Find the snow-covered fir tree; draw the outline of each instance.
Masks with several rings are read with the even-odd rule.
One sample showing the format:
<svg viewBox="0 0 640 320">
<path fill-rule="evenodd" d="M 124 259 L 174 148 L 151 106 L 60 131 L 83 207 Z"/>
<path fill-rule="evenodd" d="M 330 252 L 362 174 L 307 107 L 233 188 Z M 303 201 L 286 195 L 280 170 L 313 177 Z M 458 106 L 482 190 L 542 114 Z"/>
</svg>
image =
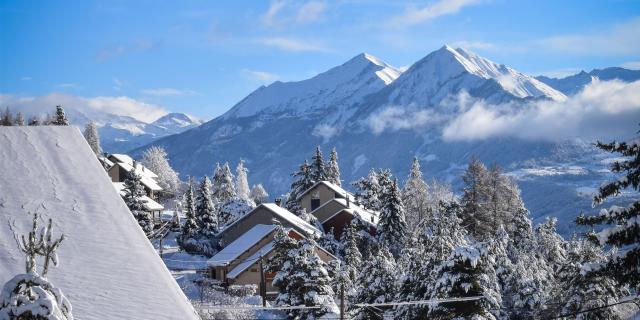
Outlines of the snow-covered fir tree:
<svg viewBox="0 0 640 320">
<path fill-rule="evenodd" d="M 357 281 L 357 290 L 354 300 L 360 303 L 381 303 L 394 301 L 397 289 L 396 284 L 396 280 L 397 270 L 395 261 L 391 253 L 384 244 L 380 244 L 376 249 L 376 254 L 363 261 Z M 374 309 L 368 308 L 356 308 L 350 311 L 355 314 L 354 319 L 377 319 L 381 317 Z"/>
<path fill-rule="evenodd" d="M 246 200 L 250 200 L 250 192 L 247 174 L 248 170 L 244 165 L 244 160 L 240 160 L 236 168 L 236 180 L 235 182 L 236 196 L 241 199 Z"/>
<path fill-rule="evenodd" d="M 414 232 L 419 229 L 423 222 L 428 219 L 428 215 L 430 215 L 430 207 L 428 202 L 429 198 L 429 192 L 428 187 L 423 179 L 418 159 L 414 157 L 408 179 L 407 180 L 402 191 L 402 197 L 404 205 L 405 205 L 407 225 L 409 226 L 410 230 Z"/>
<path fill-rule="evenodd" d="M 196 221 L 198 228 L 198 232 L 201 237 L 208 239 L 212 239 L 218 231 L 218 222 L 217 211 L 212 199 L 211 183 L 208 177 L 204 176 L 198 189 L 195 206 L 196 214 Z"/>
<path fill-rule="evenodd" d="M 86 140 L 94 153 L 98 156 L 102 154 L 102 150 L 100 145 L 100 141 L 98 133 L 96 124 L 92 121 L 86 124 L 86 125 L 83 133 Z"/>
<path fill-rule="evenodd" d="M 143 152 L 142 163 L 150 170 L 155 173 L 158 177 L 156 180 L 163 190 L 160 194 L 164 200 L 175 198 L 180 192 L 181 181 L 178 176 L 178 173 L 173 170 L 168 161 L 167 154 L 163 147 L 152 146 Z"/>
<path fill-rule="evenodd" d="M 290 175 L 293 177 L 293 178 L 287 200 L 285 204 L 285 208 L 294 213 L 300 211 L 300 205 L 298 201 L 298 197 L 305 191 L 311 187 L 314 183 L 312 176 L 312 169 L 307 160 L 305 160 L 300 166 L 298 170 Z"/>
<path fill-rule="evenodd" d="M 606 308 L 605 306 L 616 304 L 620 298 L 628 293 L 611 275 L 599 273 L 588 273 L 592 266 L 597 266 L 606 262 L 605 254 L 599 246 L 588 242 L 582 239 L 574 239 L 568 242 L 566 261 L 558 273 L 559 282 L 558 291 L 554 299 L 563 305 L 555 311 L 560 314 L 575 315 L 575 319 L 623 319 L 622 315 L 614 308 Z"/>
<path fill-rule="evenodd" d="M 8 107 L 6 107 L 2 114 L 0 118 L 0 125 L 3 126 L 13 126 L 14 124 L 13 115 Z"/>
<path fill-rule="evenodd" d="M 24 126 L 25 124 L 25 120 L 23 114 L 21 112 L 17 112 L 16 115 L 15 121 L 14 122 L 16 126 Z"/>
<path fill-rule="evenodd" d="M 50 218 L 47 228 L 39 231 L 37 225 L 38 217 L 34 214 L 32 231 L 25 238 L 23 234 L 21 243 L 16 240 L 19 248 L 26 255 L 26 273 L 16 275 L 5 284 L 0 292 L 0 319 L 32 319 L 55 320 L 73 320 L 71 304 L 60 289 L 55 287 L 46 277 L 48 266 L 51 261 L 56 266 L 58 262 L 56 251 L 64 237 L 64 235 L 57 239 L 53 239 L 51 231 L 52 222 Z M 37 273 L 36 256 L 42 256 L 44 260 L 43 271 L 41 275 Z"/>
<path fill-rule="evenodd" d="M 338 186 L 341 186 L 341 182 L 340 171 L 338 163 L 338 155 L 335 147 L 331 150 L 330 156 L 329 163 L 326 169 L 327 180 L 332 183 Z"/>
<path fill-rule="evenodd" d="M 49 123 L 52 125 L 63 126 L 67 126 L 69 125 L 69 121 L 67 120 L 65 112 L 62 106 L 58 105 L 57 107 L 56 105 L 56 113 L 54 119 Z"/>
<path fill-rule="evenodd" d="M 274 234 L 274 254 L 268 261 L 266 265 L 266 272 L 276 273 L 283 269 L 285 264 L 289 259 L 290 252 L 299 248 L 300 244 L 294 239 L 289 236 L 287 231 L 277 220 L 273 222 L 276 227 L 276 230 Z M 288 303 L 288 299 L 286 296 L 286 289 L 288 285 L 288 278 L 285 277 L 278 279 L 277 285 L 274 278 L 274 286 L 277 286 L 279 290 L 279 295 L 275 302 L 279 304 L 284 304 Z"/>
<path fill-rule="evenodd" d="M 225 203 L 231 200 L 236 196 L 236 192 L 233 180 L 235 180 L 227 162 L 222 167 L 218 164 L 216 164 L 216 169 L 213 178 L 213 197 L 217 203 Z"/>
<path fill-rule="evenodd" d="M 624 160 L 615 161 L 611 166 L 611 171 L 616 174 L 623 174 L 618 180 L 603 184 L 594 198 L 593 205 L 600 205 L 608 198 L 618 196 L 622 190 L 629 188 L 636 198 L 632 204 L 626 207 L 612 206 L 608 209 L 601 209 L 598 216 L 579 216 L 576 221 L 581 225 L 588 225 L 609 224 L 602 231 L 589 233 L 589 238 L 600 245 L 615 246 L 621 250 L 599 268 L 593 268 L 592 272 L 596 274 L 606 274 L 614 276 L 621 285 L 627 285 L 640 292 L 640 235 L 640 200 L 637 200 L 640 189 L 640 136 L 636 135 L 632 140 L 620 142 L 616 141 L 609 143 L 598 142 L 597 147 L 605 151 L 622 155 Z"/>
<path fill-rule="evenodd" d="M 365 208 L 376 211 L 380 211 L 382 207 L 381 200 L 380 198 L 382 190 L 379 184 L 378 179 L 378 175 L 373 168 L 366 177 L 363 177 L 353 182 L 352 181 L 352 186 L 356 188 L 356 202 Z"/>
<path fill-rule="evenodd" d="M 138 222 L 142 229 L 147 233 L 152 231 L 154 226 L 150 212 L 145 211 L 144 205 L 146 201 L 143 198 L 146 194 L 141 182 L 141 176 L 136 173 L 135 170 L 130 170 L 127 174 L 124 183 L 124 195 L 122 196 L 125 203 Z M 137 165 L 134 161 L 134 167 Z"/>
<path fill-rule="evenodd" d="M 289 311 L 289 316 L 295 319 L 320 319 L 326 315 L 335 317 L 339 311 L 333 297 L 334 293 L 331 287 L 332 280 L 329 276 L 326 265 L 315 252 L 315 243 L 311 240 L 302 240 L 297 244 L 295 248 L 288 251 L 286 259 L 281 268 L 276 274 L 273 281 L 273 285 L 280 288 L 280 293 L 276 300 L 278 305 L 293 306 L 298 306 L 302 305 L 310 307 L 319 306 L 319 309 L 295 309 Z"/>
<path fill-rule="evenodd" d="M 547 263 L 548 266 L 552 268 L 553 272 L 556 272 L 564 264 L 566 257 L 566 251 L 567 243 L 557 232 L 556 228 L 557 222 L 557 218 L 547 218 L 544 222 L 538 225 L 535 230 L 536 232 L 537 250 L 542 257 Z"/>
<path fill-rule="evenodd" d="M 317 145 L 315 153 L 311 160 L 311 179 L 315 182 L 324 181 L 328 180 L 327 168 L 326 168 L 322 153 L 319 145 L 318 147 Z"/>
<path fill-rule="evenodd" d="M 379 169 L 377 173 L 377 180 L 380 187 L 380 190 L 378 195 L 382 206 L 384 206 L 386 199 L 390 194 L 392 186 L 394 179 L 390 169 Z M 382 207 L 379 209 L 382 210 Z"/>
<path fill-rule="evenodd" d="M 184 245 L 187 241 L 189 239 L 196 237 L 199 229 L 197 221 L 195 204 L 195 200 L 193 188 L 193 182 L 190 178 L 187 190 L 184 196 L 185 200 L 184 210 L 185 214 L 183 225 L 182 225 L 180 238 L 181 246 L 185 249 Z"/>
<path fill-rule="evenodd" d="M 488 189 L 487 182 L 488 171 L 484 164 L 478 159 L 474 157 L 470 161 L 468 167 L 464 173 L 462 178 L 464 183 L 463 194 L 461 201 L 463 208 L 462 216 L 463 222 L 467 227 L 471 235 L 479 239 L 490 232 L 490 221 L 491 217 L 487 212 L 486 206 Z"/>
<path fill-rule="evenodd" d="M 344 273 L 344 280 L 347 286 L 346 290 L 349 291 L 353 288 L 358 276 L 358 269 L 359 271 L 362 263 L 362 255 L 358 247 L 358 241 L 359 243 L 356 221 L 352 221 L 344 229 L 341 237 L 342 247 L 343 264 L 341 266 Z"/>
<path fill-rule="evenodd" d="M 260 184 L 254 184 L 251 189 L 250 194 L 250 198 L 258 205 L 267 201 L 269 196 L 262 184 L 258 183 Z"/>
<path fill-rule="evenodd" d="M 30 117 L 28 122 L 27 125 L 30 126 L 39 126 L 40 124 L 40 120 L 37 116 L 33 116 L 31 117 Z"/>
<path fill-rule="evenodd" d="M 429 313 L 430 318 L 473 319 L 493 319 L 497 318 L 490 311 L 501 307 L 501 297 L 494 269 L 488 260 L 486 250 L 478 246 L 467 245 L 455 248 L 446 260 L 441 263 L 435 270 L 435 278 L 432 299 L 439 299 L 473 297 L 479 297 L 479 300 L 444 302 L 433 306 Z"/>
<path fill-rule="evenodd" d="M 398 257 L 400 252 L 404 246 L 404 242 L 407 236 L 408 230 L 407 224 L 405 218 L 405 210 L 397 184 L 397 181 L 394 180 L 391 185 L 388 196 L 385 199 L 377 228 L 377 235 L 380 242 L 386 245 L 395 257 Z"/>
</svg>

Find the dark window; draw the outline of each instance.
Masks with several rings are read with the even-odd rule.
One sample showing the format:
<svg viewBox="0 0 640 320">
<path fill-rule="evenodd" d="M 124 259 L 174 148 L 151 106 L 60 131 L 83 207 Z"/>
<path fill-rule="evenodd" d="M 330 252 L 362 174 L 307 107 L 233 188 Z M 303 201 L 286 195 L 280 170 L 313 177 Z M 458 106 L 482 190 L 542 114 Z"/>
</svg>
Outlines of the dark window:
<svg viewBox="0 0 640 320">
<path fill-rule="evenodd" d="M 320 199 L 311 199 L 311 209 L 312 211 L 316 209 L 320 206 Z"/>
</svg>

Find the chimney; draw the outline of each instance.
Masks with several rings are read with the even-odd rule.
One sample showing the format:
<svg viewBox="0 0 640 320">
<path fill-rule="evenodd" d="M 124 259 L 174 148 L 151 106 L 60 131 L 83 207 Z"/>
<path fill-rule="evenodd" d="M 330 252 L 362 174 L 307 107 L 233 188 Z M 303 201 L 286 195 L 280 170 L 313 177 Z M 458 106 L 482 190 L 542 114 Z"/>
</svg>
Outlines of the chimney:
<svg viewBox="0 0 640 320">
<path fill-rule="evenodd" d="M 350 206 L 350 198 L 347 192 L 346 195 L 346 204 L 348 209 Z"/>
<path fill-rule="evenodd" d="M 282 199 L 280 198 L 275 198 L 275 203 L 277 206 L 281 206 Z"/>
</svg>

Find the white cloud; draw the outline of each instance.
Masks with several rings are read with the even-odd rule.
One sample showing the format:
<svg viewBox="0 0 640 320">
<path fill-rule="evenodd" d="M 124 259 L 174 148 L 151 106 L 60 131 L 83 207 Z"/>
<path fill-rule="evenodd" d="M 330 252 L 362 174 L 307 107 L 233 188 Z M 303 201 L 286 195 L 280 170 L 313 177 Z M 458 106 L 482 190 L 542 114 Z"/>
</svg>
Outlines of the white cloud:
<svg viewBox="0 0 640 320">
<path fill-rule="evenodd" d="M 402 27 L 406 27 L 422 23 L 426 21 L 434 19 L 441 16 L 454 14 L 461 10 L 463 7 L 473 5 L 479 3 L 479 0 L 439 0 L 431 4 L 421 8 L 418 8 L 413 6 L 406 8 L 404 13 L 400 15 L 391 18 L 389 22 L 389 26 Z"/>
<path fill-rule="evenodd" d="M 184 90 L 173 88 L 149 88 L 151 89 L 146 89 L 142 90 L 143 93 L 148 95 L 161 96 L 186 96 L 195 95 L 198 93 L 192 90 Z"/>
<path fill-rule="evenodd" d="M 60 83 L 62 84 L 57 84 L 56 87 L 64 89 L 81 89 L 81 86 L 75 83 Z"/>
<path fill-rule="evenodd" d="M 623 63 L 621 66 L 624 68 L 636 70 L 640 70 L 640 61 L 628 61 L 630 62 Z"/>
<path fill-rule="evenodd" d="M 243 69 L 241 72 L 247 79 L 260 82 L 265 82 L 269 83 L 275 81 L 279 79 L 279 76 L 275 74 L 264 71 L 251 70 L 247 69 Z"/>
<path fill-rule="evenodd" d="M 287 1 L 283 0 L 274 0 L 276 1 L 271 1 L 269 7 L 267 11 L 262 17 L 262 22 L 266 25 L 271 25 L 275 24 L 277 15 L 284 7 Z"/>
<path fill-rule="evenodd" d="M 83 97 L 61 93 L 52 93 L 45 96 L 30 97 L 11 95 L 0 95 L 0 104 L 7 106 L 13 110 L 19 110 L 28 115 L 41 115 L 53 112 L 56 105 L 62 105 L 69 111 L 68 113 L 74 115 L 81 120 L 88 118 L 97 121 L 109 121 L 110 118 L 108 114 L 113 114 L 121 116 L 128 116 L 144 122 L 151 122 L 168 113 L 163 107 L 133 99 L 125 96 L 113 97 L 106 96 L 90 97 Z"/>
<path fill-rule="evenodd" d="M 495 137 L 507 136 L 527 139 L 557 141 L 569 138 L 602 139 L 626 137 L 636 131 L 640 117 L 640 81 L 626 83 L 617 81 L 595 82 L 589 85 L 581 92 L 563 102 L 551 101 L 539 101 L 529 102 L 524 105 L 514 103 L 498 105 L 490 105 L 482 101 L 467 100 L 459 105 L 459 113 L 448 121 L 442 130 L 443 139 L 451 141 L 464 140 L 478 140 Z"/>
<path fill-rule="evenodd" d="M 113 82 L 115 84 L 111 87 L 116 91 L 120 91 L 125 85 L 124 82 L 117 78 L 113 78 Z"/>
<path fill-rule="evenodd" d="M 113 45 L 113 46 L 106 47 L 99 51 L 96 56 L 98 61 L 103 61 L 111 59 L 128 53 L 141 52 L 152 50 L 160 45 L 160 41 L 145 39 L 139 39 L 130 43 Z"/>
<path fill-rule="evenodd" d="M 330 51 L 328 48 L 318 42 L 302 40 L 293 38 L 279 37 L 268 37 L 266 38 L 257 39 L 258 43 L 271 47 L 277 48 L 284 51 L 301 52 L 309 51 L 324 52 Z"/>
<path fill-rule="evenodd" d="M 299 23 L 309 23 L 314 22 L 320 20 L 322 14 L 326 8 L 326 3 L 323 1 L 311 1 L 302 5 L 298 10 L 296 17 L 296 21 Z"/>
<path fill-rule="evenodd" d="M 640 18 L 636 18 L 628 22 L 614 26 L 608 30 L 604 30 L 599 32 L 592 32 L 588 34 L 581 34 L 563 35 L 551 37 L 537 41 L 537 45 L 547 49 L 565 54 L 567 53 L 591 55 L 636 55 L 640 54 L 640 41 L 638 41 L 638 30 L 640 30 Z"/>
<path fill-rule="evenodd" d="M 404 108 L 392 106 L 384 109 L 380 112 L 369 117 L 367 121 L 368 125 L 374 134 L 379 134 L 386 130 L 395 131 L 409 129 L 420 129 L 433 124 L 440 122 L 442 116 L 437 113 L 432 109 L 425 109 L 419 110 L 415 108 Z"/>
<path fill-rule="evenodd" d="M 32 80 L 32 77 L 28 76 L 24 76 L 19 79 L 22 81 L 28 81 Z"/>
<path fill-rule="evenodd" d="M 339 132 L 338 128 L 331 126 L 327 124 L 317 124 L 312 131 L 312 135 L 323 138 L 326 142 L 327 141 L 333 137 Z"/>
</svg>

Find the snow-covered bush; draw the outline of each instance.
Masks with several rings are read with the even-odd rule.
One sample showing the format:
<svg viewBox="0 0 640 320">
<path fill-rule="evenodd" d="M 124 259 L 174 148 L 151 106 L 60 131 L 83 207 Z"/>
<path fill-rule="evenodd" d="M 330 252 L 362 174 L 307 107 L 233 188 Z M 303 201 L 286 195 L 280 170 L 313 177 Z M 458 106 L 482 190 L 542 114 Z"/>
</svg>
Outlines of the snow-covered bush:
<svg viewBox="0 0 640 320">
<path fill-rule="evenodd" d="M 0 295 L 0 319 L 36 319 L 59 320 L 72 320 L 73 318 L 71 305 L 60 289 L 56 288 L 46 279 L 36 273 L 26 273 L 17 275 L 5 284 Z"/>
<path fill-rule="evenodd" d="M 229 225 L 248 213 L 256 207 L 255 203 L 250 199 L 243 199 L 235 197 L 230 200 L 220 205 L 219 206 L 219 212 L 220 226 L 224 227 Z"/>
</svg>

